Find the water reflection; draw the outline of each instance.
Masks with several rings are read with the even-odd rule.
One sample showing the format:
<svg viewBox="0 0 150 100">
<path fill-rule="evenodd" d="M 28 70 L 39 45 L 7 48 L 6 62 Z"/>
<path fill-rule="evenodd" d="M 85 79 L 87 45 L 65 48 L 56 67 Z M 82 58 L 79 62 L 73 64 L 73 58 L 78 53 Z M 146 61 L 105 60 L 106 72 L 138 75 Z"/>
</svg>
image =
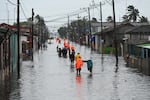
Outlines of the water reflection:
<svg viewBox="0 0 150 100">
<path fill-rule="evenodd" d="M 17 73 L 16 72 L 10 73 L 10 71 L 6 70 L 2 71 L 1 70 L 0 77 L 0 100 L 19 100 L 19 88 L 18 90 L 19 86 L 19 85 L 17 81 Z M 13 99 L 8 99 L 11 97 Z"/>
<path fill-rule="evenodd" d="M 21 79 L 19 80 L 11 75 L 7 74 L 1 76 L 3 80 L 0 80 L 0 100 L 62 100 L 60 99 L 67 100 L 150 100 L 150 77 L 142 74 L 137 73 L 135 69 L 125 68 L 123 60 L 119 59 L 119 71 L 116 73 L 114 72 L 115 68 L 114 69 L 115 63 L 115 56 L 105 55 L 101 61 L 101 54 L 89 53 L 91 51 L 83 46 L 81 47 L 81 51 L 78 51 L 82 54 L 83 58 L 87 59 L 91 56 L 94 64 L 93 69 L 93 75 L 87 74 L 86 64 L 82 71 L 82 76 L 76 76 L 74 65 L 70 65 L 69 59 L 59 58 L 55 49 L 56 47 L 55 45 L 51 45 L 51 47 L 48 51 L 44 51 L 35 57 L 34 62 L 35 62 L 34 67 L 28 66 L 31 63 L 23 63 L 23 66 L 21 68 Z M 77 44 L 77 48 L 79 49 Z"/>
<path fill-rule="evenodd" d="M 101 70 L 103 73 L 104 69 L 104 64 L 103 66 L 104 62 L 104 57 L 102 53 L 101 58 Z"/>
<path fill-rule="evenodd" d="M 76 80 L 77 90 L 77 94 L 78 100 L 84 100 L 82 92 L 82 80 L 81 75 L 76 75 Z"/>
<path fill-rule="evenodd" d="M 5 71 L 1 71 L 0 76 L 0 100 L 8 100 L 10 91 L 10 82 L 9 81 L 10 77 L 9 72 Z"/>
<path fill-rule="evenodd" d="M 92 100 L 93 88 L 92 84 L 93 80 L 93 75 L 91 74 L 90 73 L 87 77 L 87 90 L 88 88 L 87 96 L 88 100 Z"/>
<path fill-rule="evenodd" d="M 89 74 L 88 77 L 88 79 L 92 80 L 93 78 L 93 74 Z"/>
<path fill-rule="evenodd" d="M 70 66 L 70 72 L 74 72 L 74 63 L 71 63 Z"/>
<path fill-rule="evenodd" d="M 112 83 L 113 87 L 112 92 L 112 96 L 111 100 L 120 100 L 118 92 L 119 79 L 119 75 L 118 74 L 120 73 L 114 73 L 115 75 L 113 77 Z"/>
</svg>

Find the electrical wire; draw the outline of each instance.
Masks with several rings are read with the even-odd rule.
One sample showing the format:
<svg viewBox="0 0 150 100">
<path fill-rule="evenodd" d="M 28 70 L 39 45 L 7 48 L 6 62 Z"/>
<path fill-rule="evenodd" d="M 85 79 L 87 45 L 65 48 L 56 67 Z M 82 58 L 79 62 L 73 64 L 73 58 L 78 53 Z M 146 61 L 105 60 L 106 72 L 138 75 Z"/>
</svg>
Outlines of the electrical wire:
<svg viewBox="0 0 150 100">
<path fill-rule="evenodd" d="M 112 5 L 111 1 L 109 0 L 104 0 L 110 5 Z"/>
<path fill-rule="evenodd" d="M 16 6 L 18 5 L 9 0 L 7 0 L 9 3 L 15 6 Z"/>
<path fill-rule="evenodd" d="M 27 19 L 28 19 L 26 15 L 22 6 L 20 2 L 21 8 L 21 9 L 26 20 Z"/>
<path fill-rule="evenodd" d="M 26 13 L 30 14 L 29 11 L 26 6 L 24 2 L 22 1 L 24 0 L 21 0 L 21 3 L 26 12 Z"/>
<path fill-rule="evenodd" d="M 72 12 L 66 15 L 64 15 L 60 17 L 50 20 L 44 21 L 47 22 L 55 22 L 55 20 L 61 20 L 67 18 L 69 16 L 75 16 L 82 13 L 87 12 L 87 9 L 85 8 L 81 9 L 80 9 L 74 12 Z"/>
<path fill-rule="evenodd" d="M 69 16 L 75 16 L 79 14 L 81 14 L 87 12 L 87 10 L 88 8 L 93 9 L 97 8 L 98 9 L 99 4 L 96 4 L 94 1 L 94 5 L 90 6 L 92 7 L 81 8 L 77 10 L 66 14 L 53 16 L 55 17 L 58 17 L 50 20 L 47 20 L 45 21 L 46 23 L 51 22 L 58 22 L 58 20 L 62 20 L 68 17 Z M 25 18 L 26 19 L 21 19 L 23 20 L 27 19 L 27 17 L 24 9 L 23 8 L 23 4 L 24 4 L 22 0 L 20 1 L 23 3 L 20 3 L 21 7 L 21 9 Z M 9 0 L 6 0 L 13 5 L 15 5 L 15 6 L 17 5 Z M 105 1 L 110 4 L 111 4 L 110 1 L 106 0 Z M 45 16 L 44 18 L 52 17 L 52 16 Z M 0 19 L 1 20 L 7 20 L 5 19 Z M 13 20 L 15 19 L 11 19 L 9 20 Z"/>
</svg>

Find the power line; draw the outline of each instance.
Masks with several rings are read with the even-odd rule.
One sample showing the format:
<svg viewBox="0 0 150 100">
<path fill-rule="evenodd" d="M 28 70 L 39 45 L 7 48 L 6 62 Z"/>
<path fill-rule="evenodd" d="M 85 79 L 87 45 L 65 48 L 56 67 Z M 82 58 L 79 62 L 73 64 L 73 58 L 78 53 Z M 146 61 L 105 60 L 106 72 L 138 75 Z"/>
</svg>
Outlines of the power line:
<svg viewBox="0 0 150 100">
<path fill-rule="evenodd" d="M 23 12 L 24 17 L 26 18 L 24 19 L 20 19 L 22 20 L 26 20 L 25 19 L 27 20 L 27 16 L 26 15 L 22 5 L 21 4 L 20 2 L 22 12 Z M 9 0 L 6 1 L 9 2 L 11 5 L 16 6 L 18 5 Z M 0 19 L 2 21 L 6 21 L 7 19 Z M 8 19 L 10 20 L 15 20 L 13 19 Z"/>
<path fill-rule="evenodd" d="M 25 11 L 29 14 L 30 14 L 28 9 L 27 9 L 25 4 L 24 4 L 23 0 L 21 0 L 21 2 L 24 9 L 25 7 Z"/>
<path fill-rule="evenodd" d="M 28 19 L 26 15 L 22 6 L 20 2 L 21 8 L 21 9 L 25 18 Z"/>
<path fill-rule="evenodd" d="M 109 0 L 104 0 L 110 5 L 112 5 L 111 1 Z"/>
<path fill-rule="evenodd" d="M 82 13 L 87 12 L 87 8 L 80 8 L 80 9 L 74 12 L 72 12 L 68 14 L 61 17 L 60 17 L 50 20 L 44 22 L 54 22 L 55 20 L 59 20 L 67 18 L 69 16 L 75 16 Z M 92 9 L 93 9 L 93 8 L 92 7 Z"/>
<path fill-rule="evenodd" d="M 68 16 L 62 16 L 64 17 L 60 17 L 50 20 L 44 22 L 56 22 L 54 21 L 64 19 Z"/>
<path fill-rule="evenodd" d="M 57 23 L 59 19 L 60 20 L 67 18 L 67 16 L 75 16 L 79 14 L 87 12 L 87 8 L 89 7 L 84 7 L 86 8 L 81 8 L 75 11 L 71 12 L 67 14 L 62 15 L 62 17 L 60 14 L 60 17 L 52 19 L 53 20 L 47 20 L 45 21 L 46 23 L 51 22 L 56 22 L 57 20 Z M 23 8 L 23 4 L 24 4 L 22 0 L 21 0 L 22 4 L 21 5 L 21 9 L 25 18 L 26 19 L 21 18 L 22 20 L 26 20 L 27 18 L 25 11 Z M 93 9 L 97 8 L 98 10 L 99 4 L 97 4 L 94 2 L 93 1 L 93 5 L 92 5 L 88 8 Z M 7 0 L 8 2 L 14 5 L 17 5 L 12 2 L 8 0 Z M 44 18 L 48 17 L 52 17 L 50 16 L 45 16 Z M 1 20 L 8 20 L 6 19 L 0 19 Z M 104 0 L 108 2 L 110 1 L 106 0 Z M 15 19 L 11 19 L 9 20 L 13 20 Z M 58 16 L 57 14 L 56 16 Z"/>
<path fill-rule="evenodd" d="M 15 6 L 16 6 L 18 5 L 9 0 L 7 0 L 9 3 Z"/>
</svg>

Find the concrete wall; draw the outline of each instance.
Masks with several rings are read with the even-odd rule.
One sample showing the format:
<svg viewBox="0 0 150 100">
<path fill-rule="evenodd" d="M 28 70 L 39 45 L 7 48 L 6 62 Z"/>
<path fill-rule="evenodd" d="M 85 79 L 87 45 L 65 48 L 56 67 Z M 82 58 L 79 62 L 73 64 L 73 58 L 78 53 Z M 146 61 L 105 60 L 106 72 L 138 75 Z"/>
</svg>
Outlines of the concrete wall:
<svg viewBox="0 0 150 100">
<path fill-rule="evenodd" d="M 128 66 L 133 68 L 137 68 L 140 72 L 146 75 L 150 75 L 150 57 L 149 59 L 143 58 L 139 58 L 132 56 L 130 56 L 129 59 Z"/>
</svg>

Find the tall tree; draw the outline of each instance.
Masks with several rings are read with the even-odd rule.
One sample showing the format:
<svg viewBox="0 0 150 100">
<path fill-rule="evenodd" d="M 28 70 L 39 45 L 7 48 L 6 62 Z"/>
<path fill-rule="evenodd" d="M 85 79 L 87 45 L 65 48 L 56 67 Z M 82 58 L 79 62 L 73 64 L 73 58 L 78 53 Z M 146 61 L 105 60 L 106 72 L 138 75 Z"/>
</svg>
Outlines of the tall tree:
<svg viewBox="0 0 150 100">
<path fill-rule="evenodd" d="M 58 30 L 58 32 L 61 38 L 66 38 L 67 36 L 67 27 L 60 27 Z"/>
<path fill-rule="evenodd" d="M 76 20 L 72 21 L 69 25 L 69 30 L 70 30 L 68 35 L 69 39 L 74 41 L 75 39 L 75 41 L 80 39 L 80 38 L 84 37 L 84 35 L 89 33 L 89 24 L 88 19 L 83 18 L 83 19 Z M 67 27 L 60 27 L 58 30 L 58 32 L 61 38 L 62 37 L 63 38 L 67 36 L 66 32 L 67 34 Z"/>
<path fill-rule="evenodd" d="M 129 22 L 128 16 L 127 15 L 123 15 L 122 20 L 123 18 L 123 22 Z"/>
<path fill-rule="evenodd" d="M 113 22 L 113 20 L 112 16 L 108 16 L 106 20 L 108 22 Z"/>
<path fill-rule="evenodd" d="M 139 20 L 139 22 L 145 23 L 143 22 L 148 22 L 148 18 L 144 16 L 141 16 Z"/>
<path fill-rule="evenodd" d="M 49 32 L 48 28 L 45 23 L 45 21 L 43 17 L 39 15 L 36 15 L 34 19 L 35 19 L 34 30 L 36 35 L 37 34 L 39 36 L 39 40 L 40 44 L 44 43 L 48 38 L 49 36 Z"/>
<path fill-rule="evenodd" d="M 97 22 L 97 20 L 94 16 L 92 19 L 92 22 Z"/>
<path fill-rule="evenodd" d="M 137 17 L 139 17 L 139 10 L 134 7 L 133 5 L 129 5 L 127 8 L 128 13 L 128 17 L 129 21 L 137 22 L 135 21 L 137 21 Z"/>
</svg>

